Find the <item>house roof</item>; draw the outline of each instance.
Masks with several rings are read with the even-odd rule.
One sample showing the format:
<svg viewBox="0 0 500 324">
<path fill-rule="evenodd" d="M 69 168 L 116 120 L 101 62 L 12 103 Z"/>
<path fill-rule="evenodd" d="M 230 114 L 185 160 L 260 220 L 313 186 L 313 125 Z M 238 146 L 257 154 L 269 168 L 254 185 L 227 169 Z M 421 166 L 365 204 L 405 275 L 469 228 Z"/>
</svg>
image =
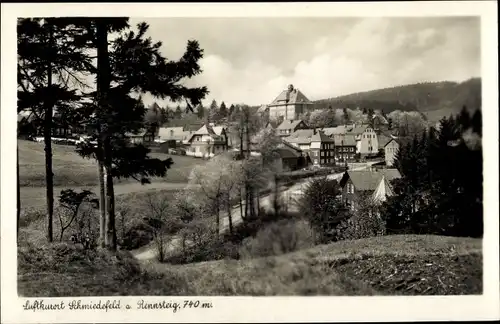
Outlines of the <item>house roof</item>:
<svg viewBox="0 0 500 324">
<path fill-rule="evenodd" d="M 32 109 L 26 109 L 19 112 L 18 111 L 17 117 L 17 121 L 20 122 L 28 122 L 26 123 L 32 122 L 35 118 L 35 114 L 30 110 Z"/>
<path fill-rule="evenodd" d="M 212 128 L 215 134 L 220 136 L 220 134 L 221 136 L 224 130 L 225 132 L 225 127 L 223 126 L 213 126 Z"/>
<path fill-rule="evenodd" d="M 286 140 L 282 139 L 280 144 L 278 144 L 278 148 L 282 148 L 285 147 L 290 149 L 294 151 L 300 155 L 301 153 L 302 155 L 302 150 L 299 148 L 287 142 Z"/>
<path fill-rule="evenodd" d="M 282 159 L 289 158 L 297 158 L 301 156 L 301 151 L 297 151 L 297 149 L 293 147 L 285 145 L 282 145 L 284 146 L 278 148 L 277 151 L 280 156 Z"/>
<path fill-rule="evenodd" d="M 326 135 L 330 136 L 336 134 L 342 134 L 347 133 L 354 127 L 351 125 L 342 125 L 335 127 L 323 128 L 322 130 Z"/>
<path fill-rule="evenodd" d="M 373 171 L 368 170 L 352 171 L 347 171 L 341 181 L 341 186 L 344 186 L 349 177 L 357 191 L 375 191 L 383 177 L 389 184 L 392 180 L 402 177 L 397 169 L 383 169 L 385 170 Z"/>
<path fill-rule="evenodd" d="M 398 169 L 393 168 L 390 168 L 386 169 L 382 169 L 378 171 L 380 173 L 385 176 L 386 180 L 390 182 L 392 180 L 401 178 L 401 175 Z"/>
<path fill-rule="evenodd" d="M 312 102 L 299 90 L 293 87 L 293 85 L 289 85 L 288 89 L 282 91 L 272 102 L 269 106 L 300 103 L 303 104 L 312 104 Z"/>
<path fill-rule="evenodd" d="M 394 141 L 395 142 L 399 144 L 397 140 L 393 138 L 390 139 L 390 140 L 386 142 L 383 146 L 385 147 L 386 146 L 390 143 Z M 380 143 L 379 141 L 379 145 L 383 145 Z"/>
<path fill-rule="evenodd" d="M 192 123 L 194 124 L 189 124 L 184 127 L 185 130 L 190 131 L 196 131 L 200 129 L 203 125 L 203 123 Z"/>
<path fill-rule="evenodd" d="M 388 120 L 383 116 L 379 114 L 374 114 L 372 117 L 372 119 L 378 118 L 379 122 L 383 124 L 388 124 Z"/>
<path fill-rule="evenodd" d="M 204 124 L 204 125 L 195 132 L 194 135 L 214 135 L 215 133 L 212 127 L 208 126 Z"/>
<path fill-rule="evenodd" d="M 258 108 L 257 112 L 260 113 L 262 113 L 266 111 L 268 108 L 268 106 L 266 105 L 262 105 Z"/>
<path fill-rule="evenodd" d="M 360 134 L 364 133 L 369 126 L 367 125 L 358 125 L 360 126 L 356 126 L 348 132 L 356 135 L 360 135 Z"/>
<path fill-rule="evenodd" d="M 299 124 L 303 122 L 302 120 L 285 120 L 276 128 L 279 129 L 295 129 Z"/>
<path fill-rule="evenodd" d="M 384 175 L 383 175 L 377 187 L 374 192 L 373 196 L 373 200 L 377 202 L 385 201 L 387 198 L 394 195 L 393 191 L 389 183 Z"/>
<path fill-rule="evenodd" d="M 184 131 L 183 127 L 160 127 L 158 131 L 158 135 L 161 140 L 170 140 L 168 139 L 182 140 L 184 137 Z"/>
<path fill-rule="evenodd" d="M 378 137 L 378 141 L 379 147 L 385 147 L 392 139 L 392 138 L 384 134 L 379 134 Z"/>
<path fill-rule="evenodd" d="M 286 141 L 299 144 L 300 143 L 309 143 L 311 142 L 311 138 L 314 134 L 314 130 L 312 129 L 298 129 L 289 135 L 286 139 Z"/>
<path fill-rule="evenodd" d="M 356 146 L 356 140 L 354 135 L 350 134 L 343 135 L 337 134 L 338 135 L 334 135 L 335 145 L 338 146 Z"/>
<path fill-rule="evenodd" d="M 330 143 L 334 143 L 334 139 L 326 135 L 321 131 L 316 131 L 316 133 L 312 135 L 311 140 L 311 142 Z"/>
<path fill-rule="evenodd" d="M 213 127 L 205 125 L 204 125 L 196 131 L 194 132 L 190 132 L 190 133 L 186 139 L 190 142 L 194 135 L 206 135 L 211 137 L 214 141 L 218 141 L 218 142 L 223 140 L 223 138 L 214 131 Z"/>
</svg>

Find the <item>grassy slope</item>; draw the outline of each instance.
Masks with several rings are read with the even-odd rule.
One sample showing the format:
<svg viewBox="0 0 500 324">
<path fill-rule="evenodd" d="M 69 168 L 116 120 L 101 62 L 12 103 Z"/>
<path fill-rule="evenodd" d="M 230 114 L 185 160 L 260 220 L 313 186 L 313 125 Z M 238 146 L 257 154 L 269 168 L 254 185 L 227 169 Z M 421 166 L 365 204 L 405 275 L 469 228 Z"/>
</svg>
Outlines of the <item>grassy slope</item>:
<svg viewBox="0 0 500 324">
<path fill-rule="evenodd" d="M 482 240 L 434 236 L 390 236 L 335 243 L 280 256 L 236 261 L 227 260 L 177 266 L 147 263 L 140 274 L 135 271 L 122 271 L 123 265 L 113 265 L 109 271 L 102 271 L 106 265 L 85 264 L 85 272 L 77 266 L 57 266 L 53 270 L 37 266 L 38 259 L 20 256 L 21 263 L 29 261 L 30 266 L 19 264 L 19 290 L 22 295 L 41 296 L 49 294 L 53 296 L 101 295 L 327 295 L 418 294 L 477 294 L 482 292 Z M 50 279 L 60 272 L 64 272 L 64 283 L 53 285 Z M 112 286 L 105 280 L 118 280 L 109 277 L 121 272 L 120 285 Z M 82 271 L 93 275 L 81 275 Z M 126 279 L 122 273 L 129 273 Z M 40 268 L 44 271 L 34 271 Z"/>
<path fill-rule="evenodd" d="M 73 147 L 53 144 L 53 160 L 54 186 L 93 186 L 98 184 L 97 179 L 97 168 L 96 164 L 93 160 L 85 159 L 76 154 Z M 18 140 L 20 167 L 20 180 L 21 186 L 30 187 L 43 187 L 45 184 L 45 165 L 44 148 L 43 144 L 29 141 Z M 152 153 L 151 157 L 163 158 L 172 157 L 174 164 L 167 173 L 167 177 L 160 180 L 169 182 L 178 183 L 187 182 L 187 178 L 191 169 L 196 165 L 203 163 L 203 160 L 182 156 L 171 156 L 164 154 L 156 153 Z M 122 180 L 116 182 L 127 182 Z"/>
</svg>

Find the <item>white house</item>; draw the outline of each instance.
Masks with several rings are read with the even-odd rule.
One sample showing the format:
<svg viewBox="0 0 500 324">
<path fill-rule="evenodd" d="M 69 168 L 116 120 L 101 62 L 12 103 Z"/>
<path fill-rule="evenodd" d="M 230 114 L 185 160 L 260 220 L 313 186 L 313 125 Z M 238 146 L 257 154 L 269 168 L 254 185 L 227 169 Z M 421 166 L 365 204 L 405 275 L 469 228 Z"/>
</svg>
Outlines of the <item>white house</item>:
<svg viewBox="0 0 500 324">
<path fill-rule="evenodd" d="M 224 129 L 218 129 L 219 134 L 217 134 L 211 126 L 204 125 L 191 135 L 187 142 L 189 146 L 189 150 L 186 150 L 186 155 L 198 157 L 212 157 L 217 154 L 219 154 L 227 150 L 227 137 Z"/>
<path fill-rule="evenodd" d="M 400 145 L 395 139 L 391 139 L 385 146 L 384 148 L 385 156 L 385 162 L 387 166 L 393 166 L 396 155 L 399 149 Z"/>
<path fill-rule="evenodd" d="M 356 141 L 356 151 L 363 156 L 371 155 L 377 154 L 379 149 L 378 140 L 377 134 L 373 128 L 367 125 L 360 125 L 362 126 L 357 126 L 352 129 L 349 133 L 355 135 Z"/>
</svg>

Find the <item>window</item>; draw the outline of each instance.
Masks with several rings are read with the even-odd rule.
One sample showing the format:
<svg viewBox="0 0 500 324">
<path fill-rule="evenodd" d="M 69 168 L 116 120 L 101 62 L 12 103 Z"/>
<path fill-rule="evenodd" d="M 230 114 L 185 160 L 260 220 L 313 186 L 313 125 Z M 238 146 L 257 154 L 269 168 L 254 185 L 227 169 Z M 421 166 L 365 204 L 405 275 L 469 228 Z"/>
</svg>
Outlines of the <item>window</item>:
<svg viewBox="0 0 500 324">
<path fill-rule="evenodd" d="M 326 160 L 322 159 L 321 160 L 321 164 L 322 164 L 326 163 L 324 161 Z"/>
</svg>

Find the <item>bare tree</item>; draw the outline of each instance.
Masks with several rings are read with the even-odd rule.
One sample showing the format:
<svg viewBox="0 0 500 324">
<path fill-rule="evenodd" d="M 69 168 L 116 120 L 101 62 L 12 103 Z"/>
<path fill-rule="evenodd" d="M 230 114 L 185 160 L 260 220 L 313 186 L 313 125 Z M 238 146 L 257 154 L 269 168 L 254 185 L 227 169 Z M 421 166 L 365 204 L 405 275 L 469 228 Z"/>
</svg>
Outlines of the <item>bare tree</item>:
<svg viewBox="0 0 500 324">
<path fill-rule="evenodd" d="M 158 255 L 158 259 L 161 263 L 165 259 L 166 251 L 166 245 L 167 241 L 165 237 L 166 231 L 168 224 L 170 211 L 170 207 L 168 197 L 160 192 L 151 192 L 146 194 L 144 200 L 144 204 L 148 214 L 144 219 L 149 226 L 151 227 L 153 235 L 153 239 L 157 249 Z"/>
</svg>

